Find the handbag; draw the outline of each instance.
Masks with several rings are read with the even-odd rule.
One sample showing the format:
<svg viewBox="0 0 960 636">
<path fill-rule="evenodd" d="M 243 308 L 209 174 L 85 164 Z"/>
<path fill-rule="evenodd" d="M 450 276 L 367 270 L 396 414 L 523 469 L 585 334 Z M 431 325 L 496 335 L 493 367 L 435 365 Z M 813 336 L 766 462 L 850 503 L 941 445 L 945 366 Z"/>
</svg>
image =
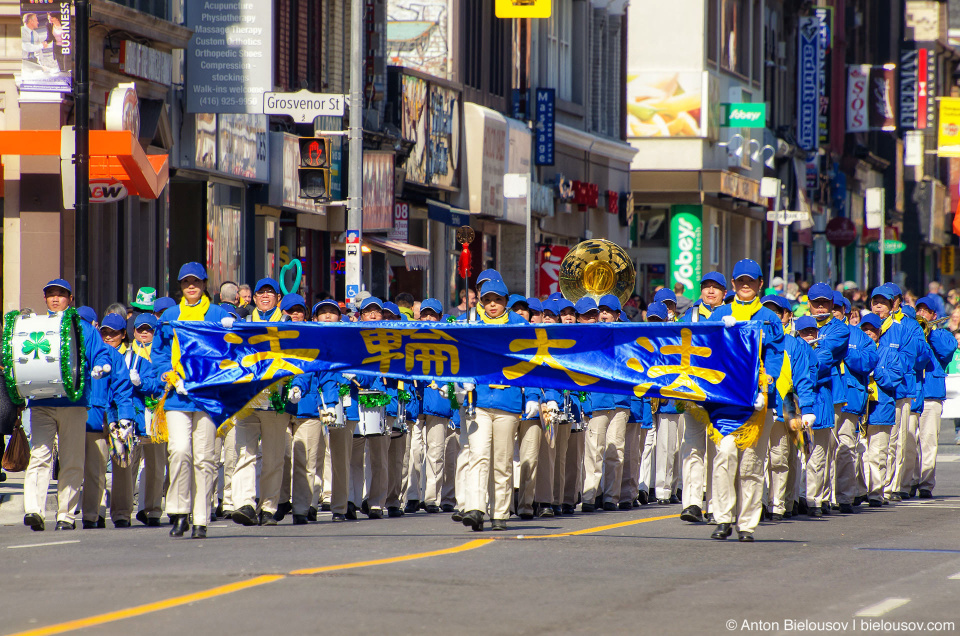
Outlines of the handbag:
<svg viewBox="0 0 960 636">
<path fill-rule="evenodd" d="M 24 471 L 28 467 L 30 456 L 30 449 L 28 440 L 23 428 L 22 422 L 18 420 L 14 428 L 9 442 L 3 454 L 1 465 L 4 470 L 11 473 Z"/>
</svg>

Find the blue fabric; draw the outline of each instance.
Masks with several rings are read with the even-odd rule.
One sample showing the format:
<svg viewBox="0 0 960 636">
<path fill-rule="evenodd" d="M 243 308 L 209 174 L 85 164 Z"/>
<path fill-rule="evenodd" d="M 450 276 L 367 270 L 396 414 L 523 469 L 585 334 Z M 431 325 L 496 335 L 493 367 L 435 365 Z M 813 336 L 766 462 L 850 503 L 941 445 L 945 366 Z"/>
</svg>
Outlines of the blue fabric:
<svg viewBox="0 0 960 636">
<path fill-rule="evenodd" d="M 840 405 L 846 401 L 846 384 L 842 376 L 840 366 L 848 351 L 850 327 L 834 317 L 830 317 L 825 324 L 819 325 L 818 337 L 820 341 L 815 349 L 818 366 L 817 388 L 828 385 L 831 389 L 833 404 Z"/>
<path fill-rule="evenodd" d="M 890 396 L 893 400 L 908 397 L 906 390 L 906 377 L 911 376 L 907 371 L 907 360 L 902 351 L 902 345 L 904 328 L 901 324 L 894 322 L 886 332 L 881 335 L 878 347 L 878 361 L 873 373 L 874 380 L 880 390 Z"/>
<path fill-rule="evenodd" d="M 811 347 L 806 341 L 797 336 L 785 336 L 785 362 L 789 359 L 792 382 L 792 392 L 796 397 L 801 414 L 813 414 L 816 397 L 814 391 L 814 386 L 816 361 Z M 781 422 L 784 418 L 783 399 L 778 390 L 776 396 L 776 409 L 777 417 Z"/>
<path fill-rule="evenodd" d="M 145 433 L 142 412 L 138 420 L 132 397 L 133 387 L 130 382 L 128 370 L 123 356 L 115 349 L 108 346 L 107 349 L 110 360 L 111 372 L 99 379 L 92 380 L 92 402 L 96 405 L 97 409 L 105 412 L 107 421 L 116 422 L 122 419 L 134 421 L 140 434 Z M 87 430 L 91 432 L 103 431 L 104 417 L 92 421 L 88 416 Z"/>
<path fill-rule="evenodd" d="M 903 367 L 905 384 L 903 390 L 896 395 L 897 399 L 918 397 L 919 393 L 917 373 L 921 372 L 926 362 L 926 357 L 924 349 L 925 343 L 925 335 L 916 320 L 900 312 L 894 315 L 894 320 L 901 325 L 900 338 L 900 354 L 903 360 Z"/>
<path fill-rule="evenodd" d="M 847 353 L 844 359 L 845 372 L 844 377 L 846 388 L 846 404 L 842 407 L 843 412 L 864 416 L 867 406 L 867 395 L 870 377 L 878 362 L 879 357 L 876 343 L 860 329 L 852 327 L 849 331 L 849 337 Z"/>
<path fill-rule="evenodd" d="M 296 375 L 289 385 L 289 389 L 299 388 L 301 392 L 301 398 L 299 402 L 295 404 L 288 402 L 285 407 L 286 412 L 298 418 L 303 419 L 315 418 L 319 416 L 319 406 L 320 402 L 319 395 L 316 384 L 316 374 L 312 373 Z"/>
<path fill-rule="evenodd" d="M 945 385 L 946 369 L 958 347 L 955 337 L 948 331 L 944 329 L 935 329 L 930 332 L 928 342 L 932 354 L 924 369 L 923 394 L 923 399 L 938 400 L 945 400 Z"/>
</svg>

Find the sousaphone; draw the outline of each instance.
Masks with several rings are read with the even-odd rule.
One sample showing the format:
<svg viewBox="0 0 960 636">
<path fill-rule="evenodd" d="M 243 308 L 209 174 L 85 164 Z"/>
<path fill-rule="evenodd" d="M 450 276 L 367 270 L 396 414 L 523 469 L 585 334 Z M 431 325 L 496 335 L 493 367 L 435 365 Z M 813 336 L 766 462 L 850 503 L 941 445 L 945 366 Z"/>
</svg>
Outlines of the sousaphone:
<svg viewBox="0 0 960 636">
<path fill-rule="evenodd" d="M 625 250 L 615 243 L 602 239 L 591 239 L 580 243 L 567 254 L 560 265 L 559 276 L 559 286 L 564 297 L 574 303 L 584 297 L 589 297 L 596 301 L 606 294 L 614 294 L 624 305 L 634 291 L 636 274 L 632 260 Z"/>
</svg>

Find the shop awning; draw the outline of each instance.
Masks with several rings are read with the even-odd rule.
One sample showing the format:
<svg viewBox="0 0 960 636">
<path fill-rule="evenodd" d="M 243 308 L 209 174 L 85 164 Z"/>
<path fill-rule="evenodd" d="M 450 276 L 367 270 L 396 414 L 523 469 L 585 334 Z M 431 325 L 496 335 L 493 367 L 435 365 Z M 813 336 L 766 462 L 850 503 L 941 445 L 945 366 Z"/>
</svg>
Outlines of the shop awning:
<svg viewBox="0 0 960 636">
<path fill-rule="evenodd" d="M 370 234 L 365 234 L 363 240 L 373 245 L 403 257 L 404 258 L 407 270 L 424 270 L 428 268 L 430 259 L 430 251 L 424 248 Z"/>
<path fill-rule="evenodd" d="M 460 227 L 470 225 L 470 211 L 464 209 L 453 207 L 448 204 L 427 198 L 428 218 L 431 220 L 437 221 L 453 227 Z"/>
<path fill-rule="evenodd" d="M 112 177 L 122 182 L 130 195 L 138 196 L 145 199 L 157 199 L 168 182 L 169 155 L 147 155 L 134 135 L 128 131 L 90 130 L 89 135 L 90 160 L 89 179 Z M 0 131 L 0 155 L 61 156 L 61 130 L 21 131 Z"/>
<path fill-rule="evenodd" d="M 760 182 L 727 170 L 679 170 L 673 171 L 640 170 L 631 172 L 631 188 L 636 196 L 641 195 L 637 202 L 656 199 L 656 202 L 679 203 L 702 203 L 702 195 L 721 195 L 747 202 L 754 205 L 766 207 L 768 203 L 767 197 L 760 197 Z"/>
</svg>

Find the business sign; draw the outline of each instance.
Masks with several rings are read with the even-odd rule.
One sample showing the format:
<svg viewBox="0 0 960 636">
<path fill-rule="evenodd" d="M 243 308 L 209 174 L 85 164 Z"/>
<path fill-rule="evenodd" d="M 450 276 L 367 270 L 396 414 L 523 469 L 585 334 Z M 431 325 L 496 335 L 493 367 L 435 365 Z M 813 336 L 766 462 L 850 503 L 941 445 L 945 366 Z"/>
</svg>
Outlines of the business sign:
<svg viewBox="0 0 960 636">
<path fill-rule="evenodd" d="M 364 232 L 389 232 L 393 226 L 395 163 L 395 156 L 393 151 L 364 151 L 363 156 L 363 220 L 362 227 Z"/>
<path fill-rule="evenodd" d="M 408 243 L 409 239 L 409 221 L 410 207 L 408 203 L 399 201 L 394 204 L 393 211 L 393 227 L 387 235 L 387 239 Z"/>
<path fill-rule="evenodd" d="M 128 196 L 128 192 L 122 182 L 109 176 L 108 178 L 90 179 L 89 186 L 89 203 L 110 203 L 122 200 Z"/>
<path fill-rule="evenodd" d="M 273 2 L 230 1 L 210 2 L 197 0 L 184 3 L 186 26 L 194 32 L 186 51 L 186 111 L 196 113 L 248 113 L 263 114 L 263 94 L 273 90 Z"/>
<path fill-rule="evenodd" d="M 939 102 L 938 133 L 938 155 L 942 157 L 960 157 L 960 97 L 940 97 Z"/>
<path fill-rule="evenodd" d="M 21 91 L 53 92 L 67 93 L 72 91 L 72 71 L 73 67 L 72 50 L 73 32 L 72 27 L 71 4 L 70 0 L 20 0 L 21 31 L 21 71 L 18 85 Z"/>
<path fill-rule="evenodd" d="M 907 48 L 905 43 L 905 48 L 901 49 L 899 75 L 899 119 L 900 129 L 911 130 L 923 129 L 927 127 L 927 104 L 928 98 L 926 77 L 928 51 L 924 48 L 915 49 Z"/>
<path fill-rule="evenodd" d="M 728 104 L 721 104 L 721 127 L 734 128 L 765 128 L 766 124 L 766 103 L 730 103 Z"/>
<path fill-rule="evenodd" d="M 120 45 L 120 67 L 123 72 L 128 75 L 157 83 L 166 86 L 172 86 L 172 55 L 130 40 L 123 40 Z"/>
<path fill-rule="evenodd" d="M 494 111 L 479 105 L 467 102 L 464 106 L 465 129 L 465 146 L 468 150 L 467 157 L 467 181 L 469 196 L 469 209 L 471 213 L 500 218 L 504 217 L 503 176 L 506 172 L 507 123 L 506 118 Z"/>
<path fill-rule="evenodd" d="M 815 15 L 799 18 L 798 49 L 798 84 L 797 97 L 798 103 L 797 142 L 800 147 L 807 150 L 813 150 L 818 147 L 819 137 L 820 89 L 821 28 L 820 21 Z"/>
<path fill-rule="evenodd" d="M 819 22 L 820 32 L 819 44 L 820 48 L 820 55 L 818 76 L 820 96 L 819 103 L 819 142 L 822 147 L 828 145 L 830 107 L 829 109 L 831 78 L 831 61 L 833 37 L 833 7 L 815 7 L 813 13 Z"/>
<path fill-rule="evenodd" d="M 269 180 L 269 160 L 268 121 L 266 116 L 261 114 L 218 114 L 217 119 L 217 170 L 225 174 L 252 180 Z"/>
<path fill-rule="evenodd" d="M 442 188 L 454 189 L 460 187 L 460 94 L 457 90 L 429 82 L 421 78 L 410 75 L 402 75 L 401 82 L 400 118 L 402 138 L 416 142 L 405 164 L 406 180 L 412 183 Z"/>
<path fill-rule="evenodd" d="M 267 114 L 291 116 L 296 123 L 312 123 L 317 116 L 330 116 L 343 117 L 345 112 L 345 96 L 340 94 L 322 94 L 310 92 L 304 89 L 293 93 L 268 92 L 263 94 L 263 113 Z"/>
<path fill-rule="evenodd" d="M 536 292 L 538 296 L 546 296 L 559 291 L 559 271 L 561 263 L 571 248 L 564 246 L 552 245 L 548 247 L 543 246 L 538 249 L 537 283 Z"/>
<path fill-rule="evenodd" d="M 536 119 L 536 153 L 535 160 L 537 165 L 553 166 L 555 162 L 555 88 L 537 88 L 535 97 Z"/>
<path fill-rule="evenodd" d="M 551 18 L 552 0 L 496 0 L 495 5 L 495 14 L 497 18 Z"/>
<path fill-rule="evenodd" d="M 670 276 L 667 288 L 679 283 L 684 285 L 683 295 L 692 300 L 699 298 L 699 284 L 702 274 L 702 207 L 698 205 L 674 205 L 671 210 L 670 233 L 670 247 L 669 262 Z"/>
<path fill-rule="evenodd" d="M 105 114 L 105 128 L 109 131 L 127 131 L 132 133 L 135 138 L 139 138 L 141 121 L 139 102 L 136 88 L 134 83 L 121 83 L 109 93 Z"/>
<path fill-rule="evenodd" d="M 884 251 L 887 255 L 900 253 L 906 250 L 906 244 L 900 240 L 892 239 L 886 239 L 884 242 Z M 867 249 L 872 252 L 879 252 L 880 250 L 879 241 L 872 241 L 866 245 Z"/>
<path fill-rule="evenodd" d="M 630 68 L 628 72 L 625 111 L 628 138 L 671 137 L 691 138 L 718 137 L 708 132 L 711 125 L 718 127 L 719 83 L 708 73 L 696 72 L 652 71 Z M 641 64 L 639 57 L 631 62 Z M 706 83 L 709 91 L 703 91 Z"/>
</svg>

